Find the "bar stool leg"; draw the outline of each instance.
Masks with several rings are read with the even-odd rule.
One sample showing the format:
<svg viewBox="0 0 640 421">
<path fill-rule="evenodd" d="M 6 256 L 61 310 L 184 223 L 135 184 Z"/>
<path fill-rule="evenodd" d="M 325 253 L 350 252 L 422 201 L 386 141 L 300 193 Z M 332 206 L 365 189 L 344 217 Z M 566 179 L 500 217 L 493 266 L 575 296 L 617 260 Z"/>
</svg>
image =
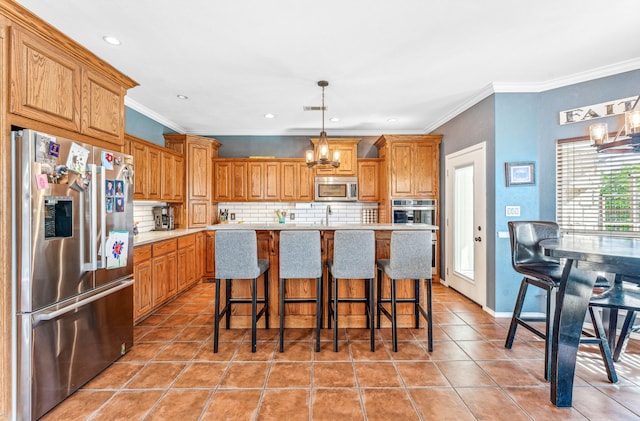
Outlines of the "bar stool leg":
<svg viewBox="0 0 640 421">
<path fill-rule="evenodd" d="M 392 340 L 393 352 L 397 352 L 397 325 L 396 302 L 396 279 L 390 279 L 391 299 L 392 333 Z"/>
<path fill-rule="evenodd" d="M 427 291 L 428 295 L 427 300 L 427 309 L 428 319 L 427 323 L 428 327 L 428 351 L 431 352 L 433 351 L 433 326 L 432 295 L 432 279 L 428 277 L 427 282 Z"/>
<path fill-rule="evenodd" d="M 632 332 L 632 326 L 634 325 L 636 317 L 636 312 L 628 309 L 622 328 L 621 333 L 618 339 L 613 356 L 614 361 L 619 361 L 620 357 L 626 348 L 629 339 Z"/>
<path fill-rule="evenodd" d="M 599 343 L 598 343 L 607 373 L 608 379 L 613 383 L 617 383 L 618 379 L 614 366 L 611 352 L 605 332 L 600 314 L 596 314 L 592 306 L 589 306 L 589 312 L 594 328 L 599 339 Z"/>
<path fill-rule="evenodd" d="M 318 277 L 320 278 L 316 278 L 316 346 L 315 348 L 316 352 L 320 352 L 320 334 L 322 326 L 322 288 L 322 277 Z"/>
<path fill-rule="evenodd" d="M 280 326 L 280 352 L 284 352 L 284 327 L 285 319 L 284 315 L 285 307 L 284 301 L 285 297 L 285 291 L 284 293 L 285 285 L 285 280 L 282 278 L 280 278 L 279 281 L 280 292 L 279 293 L 280 300 L 279 301 Z"/>
<path fill-rule="evenodd" d="M 214 321 L 214 341 L 213 352 L 218 353 L 219 330 L 220 314 L 219 315 L 220 297 L 220 279 L 216 278 L 215 281 L 215 288 Z"/>
<path fill-rule="evenodd" d="M 369 297 L 367 307 L 368 305 L 368 312 L 370 332 L 370 348 L 371 352 L 375 352 L 375 338 L 374 307 L 375 303 L 374 296 L 374 279 L 368 279 L 367 281 L 369 289 Z"/>
<path fill-rule="evenodd" d="M 414 300 L 415 326 L 416 330 L 420 325 L 420 318 L 421 316 L 419 311 L 420 305 L 420 279 L 414 279 L 414 293 L 415 297 Z"/>
<path fill-rule="evenodd" d="M 227 330 L 231 329 L 230 328 L 231 311 L 230 311 L 231 289 L 231 281 L 230 279 L 226 279 L 224 280 L 225 284 L 225 309 L 227 309 L 226 314 L 226 319 L 225 325 Z"/>
<path fill-rule="evenodd" d="M 380 329 L 381 312 L 380 307 L 380 301 L 382 298 L 382 282 L 384 278 L 384 272 L 379 268 L 378 267 L 377 273 L 377 277 L 376 281 L 377 287 L 377 293 L 376 298 L 377 296 L 378 303 L 376 306 L 377 325 L 377 329 Z"/>
<path fill-rule="evenodd" d="M 333 306 L 334 334 L 334 352 L 338 352 L 338 278 L 335 278 L 333 286 L 334 290 L 334 298 L 333 296 L 334 301 Z"/>
<path fill-rule="evenodd" d="M 270 325 L 269 320 L 270 322 L 269 300 L 268 275 L 268 270 L 266 270 L 263 274 L 264 296 L 264 304 L 265 308 L 264 312 L 265 322 L 265 329 L 269 329 Z"/>
<path fill-rule="evenodd" d="M 257 318 L 257 278 L 253 278 L 252 281 L 251 291 L 252 317 L 252 347 L 251 352 L 254 353 L 256 352 L 256 346 L 257 334 L 256 330 Z"/>
</svg>

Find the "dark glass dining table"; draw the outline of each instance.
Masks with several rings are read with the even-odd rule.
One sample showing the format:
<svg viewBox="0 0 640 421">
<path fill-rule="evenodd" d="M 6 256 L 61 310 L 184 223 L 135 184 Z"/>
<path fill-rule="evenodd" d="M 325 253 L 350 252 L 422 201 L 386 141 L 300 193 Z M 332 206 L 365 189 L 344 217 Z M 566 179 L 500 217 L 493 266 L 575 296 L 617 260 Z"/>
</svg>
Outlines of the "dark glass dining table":
<svg viewBox="0 0 640 421">
<path fill-rule="evenodd" d="M 640 277 L 640 239 L 594 235 L 564 235 L 557 239 L 541 240 L 540 245 L 547 255 L 565 260 L 562 278 L 558 292 L 553 322 L 551 376 L 551 402 L 558 407 L 570 407 L 572 403 L 573 382 L 575 373 L 577 353 L 583 324 L 598 272 L 610 273 L 619 276 Z M 594 276 L 575 278 L 569 276 L 573 268 L 594 272 Z"/>
</svg>

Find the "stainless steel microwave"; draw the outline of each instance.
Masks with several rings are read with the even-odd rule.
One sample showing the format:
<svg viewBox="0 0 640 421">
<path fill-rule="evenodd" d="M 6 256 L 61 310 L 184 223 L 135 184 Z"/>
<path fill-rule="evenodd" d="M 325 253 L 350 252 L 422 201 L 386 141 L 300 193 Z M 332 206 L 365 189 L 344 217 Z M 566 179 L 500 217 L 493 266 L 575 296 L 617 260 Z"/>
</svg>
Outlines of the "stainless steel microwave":
<svg viewBox="0 0 640 421">
<path fill-rule="evenodd" d="M 315 177 L 314 188 L 314 201 L 357 201 L 358 197 L 357 181 L 357 177 Z"/>
</svg>

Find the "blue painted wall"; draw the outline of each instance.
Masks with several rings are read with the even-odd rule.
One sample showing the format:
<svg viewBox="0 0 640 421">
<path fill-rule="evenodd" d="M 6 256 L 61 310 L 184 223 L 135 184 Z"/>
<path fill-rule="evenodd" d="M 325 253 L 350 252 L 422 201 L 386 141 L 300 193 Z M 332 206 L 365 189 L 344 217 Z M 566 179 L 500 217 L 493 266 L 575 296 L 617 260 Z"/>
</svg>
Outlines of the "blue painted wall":
<svg viewBox="0 0 640 421">
<path fill-rule="evenodd" d="M 172 130 L 150 118 L 132 109 L 125 107 L 125 116 L 126 120 L 125 128 L 125 132 L 136 137 L 143 139 L 161 146 L 165 146 L 165 143 L 163 135 L 165 133 L 176 133 Z"/>
<path fill-rule="evenodd" d="M 487 232 L 493 232 L 493 244 L 487 244 L 487 306 L 499 313 L 512 312 L 521 277 L 511 268 L 509 243 L 507 239 L 497 239 L 497 231 L 507 231 L 505 205 L 518 205 L 522 208 L 520 220 L 534 219 L 555 220 L 555 144 L 558 139 L 586 136 L 593 120 L 560 126 L 558 112 L 640 94 L 640 69 L 616 75 L 576 84 L 539 93 L 495 94 L 462 113 L 433 132 L 443 134 L 442 162 L 445 155 L 484 140 L 488 140 L 487 162 Z M 536 186 L 505 187 L 504 163 L 513 161 L 534 161 L 536 165 Z M 597 120 L 609 123 L 610 132 L 616 131 L 624 119 L 619 116 Z M 540 303 L 532 296 L 525 306 L 525 311 L 536 311 Z M 486 128 L 487 124 L 493 124 L 494 135 Z M 440 199 L 444 199 L 444 185 L 442 185 Z M 444 172 L 440 178 L 444 181 Z"/>
</svg>

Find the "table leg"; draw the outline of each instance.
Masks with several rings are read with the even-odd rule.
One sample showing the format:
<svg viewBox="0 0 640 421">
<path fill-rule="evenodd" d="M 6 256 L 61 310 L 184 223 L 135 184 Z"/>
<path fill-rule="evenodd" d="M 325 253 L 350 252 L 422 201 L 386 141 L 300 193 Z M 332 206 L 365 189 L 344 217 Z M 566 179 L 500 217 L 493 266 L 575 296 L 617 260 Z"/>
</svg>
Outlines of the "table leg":
<svg viewBox="0 0 640 421">
<path fill-rule="evenodd" d="M 556 310 L 554 316 L 552 344 L 551 381 L 551 402 L 559 407 L 570 407 L 572 403 L 573 384 L 577 354 L 582 329 L 595 281 L 595 275 L 584 280 L 570 277 L 570 273 L 574 263 L 574 259 L 567 259 L 563 271 L 562 280 L 558 292 Z"/>
</svg>

